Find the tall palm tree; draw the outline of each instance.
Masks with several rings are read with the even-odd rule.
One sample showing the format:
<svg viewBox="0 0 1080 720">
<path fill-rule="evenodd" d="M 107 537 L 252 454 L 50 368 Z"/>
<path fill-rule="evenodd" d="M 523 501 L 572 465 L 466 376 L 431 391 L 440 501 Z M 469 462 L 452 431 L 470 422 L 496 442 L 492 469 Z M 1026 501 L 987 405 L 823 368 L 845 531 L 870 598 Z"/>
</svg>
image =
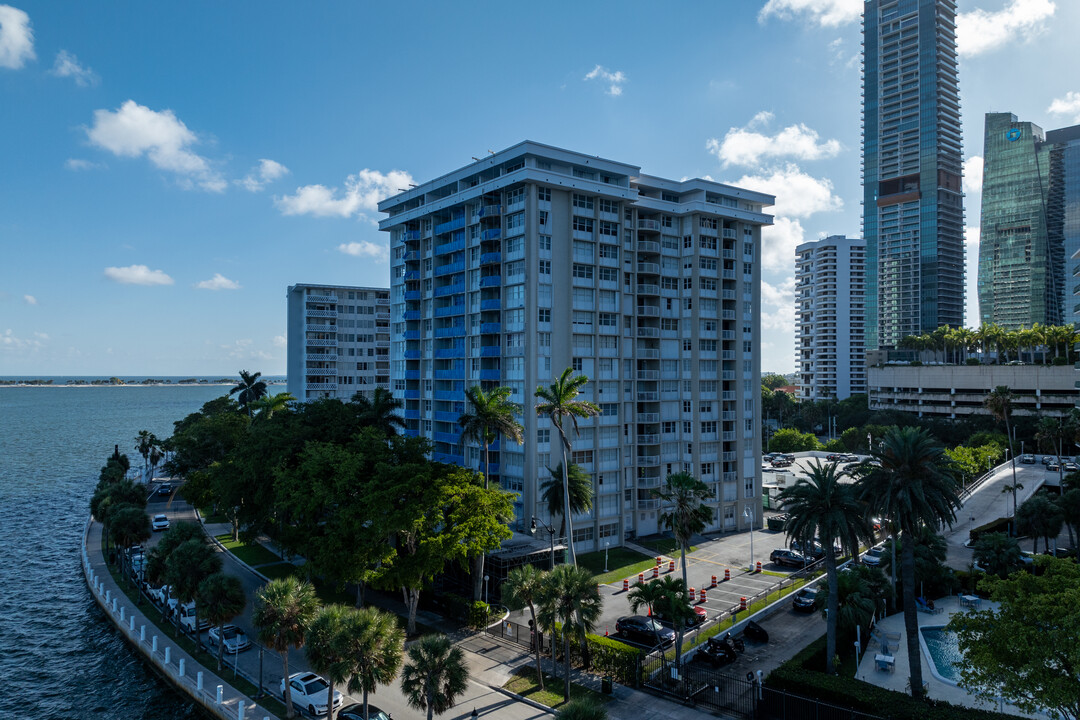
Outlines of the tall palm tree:
<svg viewBox="0 0 1080 720">
<path fill-rule="evenodd" d="M 912 427 L 892 428 L 885 436 L 880 449 L 871 453 L 880 465 L 874 467 L 858 481 L 858 496 L 876 514 L 887 517 L 903 538 L 914 538 L 920 526 L 927 525 L 936 528 L 943 524 L 951 524 L 960 505 L 960 484 L 945 457 L 942 449 L 924 429 Z M 917 612 L 915 600 L 915 541 L 903 543 L 901 557 L 904 615 L 909 664 L 910 682 L 913 697 L 922 697 L 923 691 Z"/>
<path fill-rule="evenodd" d="M 254 624 L 259 628 L 258 640 L 279 653 L 282 659 L 284 677 L 289 678 L 288 652 L 290 648 L 300 648 L 304 646 L 308 629 L 315 615 L 319 605 L 313 586 L 309 583 L 300 581 L 292 577 L 271 580 L 258 592 L 253 617 Z M 285 700 L 288 718 L 295 717 L 289 684 L 285 683 Z"/>
<path fill-rule="evenodd" d="M 390 391 L 382 387 L 376 387 L 370 398 L 362 392 L 357 392 L 352 399 L 352 404 L 356 407 L 357 417 L 363 427 L 373 427 L 383 432 L 387 438 L 397 435 L 399 430 L 405 428 L 405 420 L 397 413 L 403 406 L 402 400 L 393 396 Z"/>
<path fill-rule="evenodd" d="M 457 698 L 466 691 L 469 678 L 469 670 L 461 649 L 453 645 L 446 635 L 425 635 L 407 649 L 408 660 L 402 671 L 401 688 L 409 706 L 426 713 L 427 720 L 432 720 L 435 714 L 442 714 L 453 707 Z"/>
<path fill-rule="evenodd" d="M 569 494 L 569 483 L 566 476 L 569 455 L 572 447 L 564 427 L 564 421 L 569 417 L 576 436 L 578 429 L 578 418 L 588 418 L 600 415 L 600 408 L 592 402 L 577 399 L 582 387 L 588 382 L 588 377 L 584 375 L 573 376 L 573 368 L 566 368 L 558 379 L 548 387 L 539 386 L 534 393 L 539 400 L 535 408 L 538 416 L 547 416 L 558 432 L 562 447 L 564 507 L 569 511 L 572 507 Z M 576 566 L 576 555 L 574 550 L 572 534 L 572 522 L 567 511 L 564 515 L 566 522 L 566 538 L 569 550 L 571 564 Z"/>
<path fill-rule="evenodd" d="M 838 573 L 834 581 L 826 579 L 826 597 L 836 594 L 838 599 L 837 608 L 826 608 L 828 601 L 823 602 L 819 599 L 815 601 L 815 607 L 820 607 L 826 616 L 827 621 L 831 617 L 836 619 L 837 633 L 842 632 L 848 638 L 855 634 L 855 627 L 868 627 L 876 612 L 879 600 L 883 599 L 875 590 L 888 590 L 888 581 L 880 570 L 863 564 L 851 567 L 849 572 Z M 881 582 L 873 583 L 870 579 L 875 573 Z"/>
<path fill-rule="evenodd" d="M 148 468 L 148 458 L 151 450 L 158 442 L 156 436 L 152 433 L 146 430 L 140 430 L 137 435 L 135 448 L 144 459 L 144 474 Z"/>
<path fill-rule="evenodd" d="M 661 521 L 673 534 L 680 547 L 680 557 L 683 584 L 688 588 L 686 556 L 693 535 L 702 533 L 712 519 L 713 510 L 702 502 L 711 496 L 709 487 L 689 473 L 682 472 L 667 475 L 665 490 L 655 489 L 651 494 L 665 504 L 660 516 Z"/>
<path fill-rule="evenodd" d="M 240 381 L 229 391 L 229 395 L 237 394 L 240 408 L 246 411 L 250 418 L 253 414 L 253 404 L 267 394 L 267 386 L 265 382 L 260 380 L 261 372 L 250 373 L 244 369 L 239 372 Z"/>
<path fill-rule="evenodd" d="M 460 416 L 458 421 L 466 437 L 482 444 L 484 455 L 485 490 L 489 485 L 489 448 L 501 435 L 520 445 L 523 441 L 523 428 L 516 418 L 522 412 L 520 406 L 509 400 L 513 390 L 508 387 L 497 387 L 487 392 L 477 385 L 466 388 L 466 410 Z"/>
<path fill-rule="evenodd" d="M 996 575 L 1003 580 L 1012 572 L 1020 567 L 1022 554 L 1018 541 L 1002 532 L 982 533 L 972 547 L 974 561 L 984 568 L 987 573 Z"/>
<path fill-rule="evenodd" d="M 563 464 L 561 463 L 554 469 L 547 467 L 550 477 L 540 484 L 540 499 L 548 505 L 549 516 L 559 515 L 561 519 L 560 537 L 568 537 L 567 516 L 587 512 L 592 508 L 593 496 L 592 476 L 577 464 L 571 464 L 567 472 L 563 473 Z M 569 513 L 564 512 L 565 495 L 569 495 Z M 564 488 L 564 478 L 568 481 L 569 489 Z"/>
<path fill-rule="evenodd" d="M 223 625 L 241 613 L 246 605 L 246 597 L 242 584 L 238 578 L 218 572 L 207 577 L 199 584 L 197 592 L 197 605 L 210 623 L 218 628 L 218 636 L 217 671 L 221 671 L 224 646 Z"/>
<path fill-rule="evenodd" d="M 779 499 L 789 516 L 785 529 L 789 535 L 799 540 L 803 547 L 811 547 L 815 537 L 819 539 L 826 552 L 824 559 L 829 590 L 828 599 L 826 659 L 828 673 L 834 673 L 833 661 L 836 651 L 838 608 L 837 559 L 834 547 L 838 542 L 843 553 L 857 554 L 860 539 L 871 537 L 864 506 L 859 500 L 854 485 L 841 481 L 842 474 L 835 463 L 824 464 L 819 460 L 811 463 L 808 470 L 791 486 L 784 489 L 779 495 Z"/>
<path fill-rule="evenodd" d="M 570 699 L 570 638 L 573 634 L 576 639 L 583 640 L 586 634 L 594 629 L 602 610 L 602 603 L 595 577 L 585 569 L 570 565 L 560 565 L 547 574 L 547 581 L 541 592 L 539 618 L 541 625 L 554 635 L 556 624 L 561 624 L 564 649 L 564 698 Z"/>
<path fill-rule="evenodd" d="M 685 580 L 670 575 L 651 581 L 658 584 L 661 595 L 657 602 L 657 606 L 660 617 L 671 623 L 676 634 L 676 653 L 675 662 L 676 666 L 681 666 L 681 658 L 683 638 L 689 622 L 695 618 L 695 614 L 691 604 L 692 599 L 689 595 L 688 587 Z"/>
<path fill-rule="evenodd" d="M 1050 538 L 1055 538 L 1060 534 L 1064 521 L 1064 516 L 1059 505 L 1045 495 L 1034 495 L 1018 507 L 1016 514 L 1017 530 L 1033 537 L 1033 552 L 1037 552 L 1038 539 L 1042 537 L 1044 541 L 1044 551 L 1050 553 Z"/>
<path fill-rule="evenodd" d="M 1016 493 L 1019 488 L 1016 476 L 1016 461 L 1010 424 L 1013 396 L 1008 386 L 1000 385 L 992 390 L 983 403 L 996 419 L 1004 423 L 1006 431 L 1006 437 L 1009 447 L 1013 482 L 1010 490 L 1013 496 L 1013 511 L 1015 516 L 1016 504 Z"/>
<path fill-rule="evenodd" d="M 540 652 L 540 630 L 537 621 L 536 604 L 540 597 L 548 575 L 531 564 L 527 564 L 511 569 L 508 574 L 507 579 L 502 586 L 502 600 L 510 608 L 516 610 L 525 607 L 530 608 L 532 635 L 531 643 L 535 654 L 538 683 L 542 691 L 544 686 Z"/>
<path fill-rule="evenodd" d="M 327 720 L 334 720 L 335 712 L 333 700 L 335 685 L 344 685 L 352 675 L 351 658 L 347 633 L 347 619 L 353 610 L 340 604 L 333 604 L 320 607 L 311 622 L 306 635 L 305 654 L 312 669 L 326 678 L 329 685 L 327 692 Z M 309 708 L 313 715 L 315 708 Z"/>
<path fill-rule="evenodd" d="M 275 413 L 285 410 L 290 402 L 294 402 L 296 399 L 290 392 L 283 392 L 271 395 L 267 394 L 252 403 L 253 409 L 258 413 L 257 417 L 261 420 L 268 420 L 272 418 Z"/>
<path fill-rule="evenodd" d="M 348 683 L 348 692 L 353 693 L 362 693 L 363 713 L 365 718 L 369 715 L 368 696 L 376 692 L 379 685 L 389 685 L 397 676 L 402 664 L 405 634 L 398 624 L 396 616 L 376 608 L 366 607 L 354 611 L 348 616 L 345 629 L 352 675 Z"/>
<path fill-rule="evenodd" d="M 165 452 L 160 442 L 155 444 L 149 451 L 150 477 L 152 480 L 156 472 L 156 468 L 164 458 Z"/>
</svg>

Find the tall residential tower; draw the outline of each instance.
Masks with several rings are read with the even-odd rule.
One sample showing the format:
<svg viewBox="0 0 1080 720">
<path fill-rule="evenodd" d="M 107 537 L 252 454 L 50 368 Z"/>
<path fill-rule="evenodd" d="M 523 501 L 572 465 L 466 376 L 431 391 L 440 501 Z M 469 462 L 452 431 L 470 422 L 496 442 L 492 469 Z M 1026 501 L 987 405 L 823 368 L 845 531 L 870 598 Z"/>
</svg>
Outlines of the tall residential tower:
<svg viewBox="0 0 1080 720">
<path fill-rule="evenodd" d="M 601 416 L 580 422 L 570 458 L 594 479 L 594 510 L 574 519 L 574 545 L 585 551 L 660 529 L 659 501 L 651 495 L 669 473 L 689 471 L 710 486 L 711 530 L 749 528 L 749 507 L 760 524 L 759 289 L 761 226 L 772 222 L 763 207 L 773 204 L 773 196 L 702 180 L 673 181 L 645 175 L 636 166 L 526 141 L 380 202 L 381 228 L 391 234 L 391 390 L 404 400 L 408 432 L 432 439 L 434 459 L 482 469 L 480 447 L 463 439 L 457 420 L 465 408 L 466 386 L 508 386 L 523 409 L 524 445 L 497 443 L 492 456 L 492 479 L 519 495 L 516 508 L 518 527 L 528 527 L 531 518 L 551 519 L 538 487 L 561 462 L 557 430 L 535 413 L 534 389 L 549 384 L 567 367 L 590 377 L 583 396 L 601 406 Z"/>
<path fill-rule="evenodd" d="M 961 126 L 955 36 L 956 0 L 866 0 L 863 23 L 863 232 L 867 247 L 866 349 L 891 349 L 906 335 L 930 332 L 942 325 L 962 326 L 965 317 Z"/>
</svg>

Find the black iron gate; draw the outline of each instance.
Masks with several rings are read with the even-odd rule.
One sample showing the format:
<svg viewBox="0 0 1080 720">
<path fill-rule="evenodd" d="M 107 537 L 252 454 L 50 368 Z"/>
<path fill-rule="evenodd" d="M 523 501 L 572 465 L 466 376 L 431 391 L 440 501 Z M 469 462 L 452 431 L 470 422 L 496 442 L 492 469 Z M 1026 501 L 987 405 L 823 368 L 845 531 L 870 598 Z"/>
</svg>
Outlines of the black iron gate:
<svg viewBox="0 0 1080 720">
<path fill-rule="evenodd" d="M 676 668 L 672 662 L 664 662 L 660 653 L 652 653 L 643 658 L 642 669 L 643 686 L 648 690 L 672 700 L 737 717 L 749 719 L 755 717 L 758 693 L 758 686 L 755 681 L 728 674 L 699 663 L 684 663 L 681 668 Z"/>
<path fill-rule="evenodd" d="M 543 651 L 543 634 L 535 635 L 529 626 L 505 620 L 485 628 L 484 633 L 508 641 L 532 651 L 534 650 L 533 644 L 534 640 L 539 641 L 541 645 L 541 651 Z"/>
</svg>

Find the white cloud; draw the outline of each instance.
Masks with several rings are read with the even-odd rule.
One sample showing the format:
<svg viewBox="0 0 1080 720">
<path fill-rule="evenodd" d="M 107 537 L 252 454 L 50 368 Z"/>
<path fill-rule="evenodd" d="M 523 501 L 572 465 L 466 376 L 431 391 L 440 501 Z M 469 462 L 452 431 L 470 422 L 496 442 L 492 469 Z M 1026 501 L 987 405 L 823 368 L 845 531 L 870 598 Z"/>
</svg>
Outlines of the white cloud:
<svg viewBox="0 0 1080 720">
<path fill-rule="evenodd" d="M 977 288 L 979 247 L 981 234 L 979 227 L 969 227 L 965 229 L 966 271 L 966 296 L 965 300 L 966 314 L 966 325 L 970 327 L 980 325 L 978 290 Z"/>
<path fill-rule="evenodd" d="M 1048 113 L 1072 116 L 1074 122 L 1080 123 L 1080 92 L 1070 91 L 1063 97 L 1054 99 L 1047 110 Z"/>
<path fill-rule="evenodd" d="M 289 172 L 288 168 L 278 162 L 268 159 L 260 159 L 259 165 L 254 168 L 243 178 L 234 182 L 251 192 L 259 192 L 268 184 L 282 177 Z"/>
<path fill-rule="evenodd" d="M 146 155 L 157 168 L 176 173 L 181 179 L 181 186 L 188 187 L 195 185 L 212 192 L 223 192 L 227 184 L 216 171 L 212 169 L 208 160 L 189 149 L 199 139 L 171 110 L 155 111 L 128 99 L 117 111 L 99 110 L 94 111 L 94 125 L 86 130 L 90 143 L 121 157 L 139 157 Z"/>
<path fill-rule="evenodd" d="M 285 335 L 278 335 L 273 337 L 272 342 L 274 346 L 280 348 L 287 347 L 287 339 Z"/>
<path fill-rule="evenodd" d="M 81 66 L 75 55 L 65 50 L 60 50 L 57 55 L 51 73 L 56 77 L 71 77 L 79 87 L 87 87 L 95 85 L 99 82 L 99 77 L 91 68 Z"/>
<path fill-rule="evenodd" d="M 238 339 L 231 345 L 220 345 L 221 350 L 225 352 L 226 356 L 231 359 L 242 360 L 270 360 L 275 359 L 273 355 L 265 351 L 254 347 L 254 342 L 250 339 Z"/>
<path fill-rule="evenodd" d="M 31 338 L 22 338 L 15 336 L 11 329 L 6 329 L 3 334 L 0 334 L 0 350 L 11 351 L 23 351 L 27 350 L 31 351 L 40 349 L 49 338 L 48 334 L 35 332 Z"/>
<path fill-rule="evenodd" d="M 623 72 L 619 71 L 612 72 L 598 64 L 594 69 L 584 76 L 583 80 L 587 81 L 597 79 L 610 84 L 606 91 L 608 95 L 619 96 L 622 94 L 622 85 L 628 81 L 628 77 Z"/>
<path fill-rule="evenodd" d="M 33 32 L 28 15 L 23 11 L 8 5 L 0 5 L 0 67 L 19 69 L 28 61 L 36 58 L 33 46 Z"/>
<path fill-rule="evenodd" d="M 151 270 L 145 265 L 132 265 L 125 267 L 108 267 L 103 271 L 106 277 L 120 284 L 129 284 L 149 286 L 158 285 L 173 285 L 175 280 L 161 270 Z"/>
<path fill-rule="evenodd" d="M 768 0 L 758 14 L 759 22 L 763 22 L 772 14 L 784 20 L 794 19 L 797 15 L 807 15 L 810 21 L 823 27 L 835 27 L 859 20 L 863 10 L 864 0 Z"/>
<path fill-rule="evenodd" d="M 984 161 L 983 157 L 979 156 L 973 156 L 964 161 L 963 168 L 964 173 L 963 182 L 963 189 L 965 193 L 981 193 L 982 188 Z"/>
<path fill-rule="evenodd" d="M 23 297 L 24 302 L 28 305 L 32 305 L 34 306 L 38 305 L 38 301 L 35 296 L 27 294 L 26 293 Z"/>
<path fill-rule="evenodd" d="M 375 212 L 379 201 L 413 185 L 413 177 L 405 171 L 393 170 L 385 174 L 375 170 L 365 169 L 346 178 L 344 191 L 340 197 L 337 189 L 318 184 L 298 187 L 294 195 L 273 198 L 275 203 L 283 215 L 303 215 L 308 214 L 319 217 L 338 217 L 347 218 L 364 211 Z"/>
<path fill-rule="evenodd" d="M 788 163 L 784 168 L 773 170 L 770 174 L 746 175 L 730 183 L 735 186 L 776 195 L 776 204 L 771 210 L 777 217 L 805 217 L 818 212 L 838 210 L 843 207 L 843 201 L 833 193 L 833 182 L 826 178 L 815 178 L 805 173 L 796 164 Z"/>
<path fill-rule="evenodd" d="M 366 240 L 365 240 L 338 245 L 338 250 L 343 253 L 354 256 L 369 257 L 384 262 L 388 261 L 389 257 L 388 246 Z"/>
<path fill-rule="evenodd" d="M 787 333 L 793 333 L 795 328 L 795 278 L 793 275 L 783 279 L 779 285 L 773 285 L 763 279 L 761 283 L 761 324 L 763 329 L 777 330 Z"/>
<path fill-rule="evenodd" d="M 762 265 L 764 269 L 772 271 L 793 271 L 795 262 L 795 248 L 804 241 L 804 230 L 798 220 L 782 217 L 776 217 L 772 226 L 762 227 Z"/>
<path fill-rule="evenodd" d="M 232 290 L 241 289 L 239 283 L 229 279 L 219 273 L 215 273 L 211 279 L 198 282 L 193 286 L 198 289 L 215 290 Z"/>
<path fill-rule="evenodd" d="M 753 130 L 752 128 L 767 125 L 773 116 L 767 112 L 757 113 L 748 125 L 742 128 L 730 128 L 722 140 L 710 138 L 706 144 L 707 149 L 718 157 L 725 167 L 732 165 L 753 166 L 768 158 L 791 157 L 800 160 L 817 160 L 835 157 L 842 149 L 840 142 L 834 139 L 820 142 L 818 133 L 801 123 L 788 126 L 775 135 L 770 136 Z"/>
<path fill-rule="evenodd" d="M 969 12 L 956 14 L 956 28 L 957 50 L 961 56 L 974 56 L 997 49 L 1016 39 L 1029 42 L 1047 29 L 1046 21 L 1054 15 L 1056 8 L 1054 0 L 1011 0 L 1008 5 L 997 11 L 978 9 Z"/>
<path fill-rule="evenodd" d="M 74 158 L 69 158 L 65 163 L 66 168 L 73 171 L 83 171 L 106 168 L 105 164 L 95 163 L 84 159 Z"/>
</svg>

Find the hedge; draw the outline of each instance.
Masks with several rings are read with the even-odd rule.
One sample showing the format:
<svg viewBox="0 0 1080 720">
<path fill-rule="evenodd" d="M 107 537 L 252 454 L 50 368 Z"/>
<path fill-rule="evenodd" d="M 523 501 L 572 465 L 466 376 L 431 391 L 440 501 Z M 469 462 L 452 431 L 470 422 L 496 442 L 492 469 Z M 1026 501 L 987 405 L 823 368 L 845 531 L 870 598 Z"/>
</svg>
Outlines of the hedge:
<svg viewBox="0 0 1080 720">
<path fill-rule="evenodd" d="M 976 542 L 982 534 L 996 532 L 1008 532 L 1008 528 L 1010 524 L 1010 518 L 999 518 L 990 522 L 972 529 L 969 532 L 970 541 Z"/>
<path fill-rule="evenodd" d="M 581 665 L 586 669 L 602 675 L 611 676 L 615 682 L 631 687 L 639 687 L 639 671 L 641 651 L 626 644 L 610 638 L 587 633 L 586 639 L 588 662 L 584 663 L 581 656 L 581 646 L 571 638 L 570 648 L 571 664 Z M 552 637 L 557 658 L 562 659 L 563 644 L 561 625 L 557 624 Z"/>
</svg>

